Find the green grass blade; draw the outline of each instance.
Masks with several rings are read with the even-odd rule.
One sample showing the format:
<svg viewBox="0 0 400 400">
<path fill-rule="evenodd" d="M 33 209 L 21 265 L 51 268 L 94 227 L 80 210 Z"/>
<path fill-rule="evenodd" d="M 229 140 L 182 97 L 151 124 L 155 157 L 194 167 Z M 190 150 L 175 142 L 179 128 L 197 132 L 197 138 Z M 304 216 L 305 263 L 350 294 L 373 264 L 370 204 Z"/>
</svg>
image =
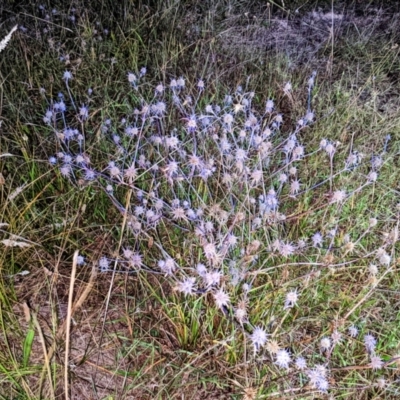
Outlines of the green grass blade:
<svg viewBox="0 0 400 400">
<path fill-rule="evenodd" d="M 23 366 L 25 369 L 28 365 L 32 349 L 32 346 L 35 335 L 35 331 L 32 326 L 30 326 L 26 335 L 23 346 Z"/>
</svg>

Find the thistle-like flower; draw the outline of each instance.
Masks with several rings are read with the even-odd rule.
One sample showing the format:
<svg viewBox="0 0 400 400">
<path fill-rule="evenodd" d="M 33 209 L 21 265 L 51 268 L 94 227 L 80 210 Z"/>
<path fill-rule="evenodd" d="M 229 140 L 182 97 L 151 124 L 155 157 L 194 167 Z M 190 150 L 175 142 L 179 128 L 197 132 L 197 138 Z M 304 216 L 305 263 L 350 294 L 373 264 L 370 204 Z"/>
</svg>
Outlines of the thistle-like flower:
<svg viewBox="0 0 400 400">
<path fill-rule="evenodd" d="M 305 358 L 301 356 L 300 356 L 296 358 L 295 363 L 296 368 L 298 368 L 300 370 L 305 370 L 307 367 L 307 363 Z"/>
<path fill-rule="evenodd" d="M 178 283 L 175 289 L 180 292 L 184 294 L 185 296 L 194 294 L 195 288 L 196 279 L 193 277 L 189 277 L 182 281 L 178 282 Z"/>
<path fill-rule="evenodd" d="M 228 294 L 224 291 L 221 289 L 220 289 L 215 292 L 213 297 L 218 308 L 223 309 L 228 306 L 229 302 L 230 304 L 230 299 Z"/>
<path fill-rule="evenodd" d="M 282 349 L 278 351 L 276 355 L 276 359 L 275 364 L 279 366 L 277 367 L 284 369 L 288 369 L 289 367 L 289 363 L 291 362 L 291 358 L 290 354 L 287 350 L 283 349 Z"/>
<path fill-rule="evenodd" d="M 383 367 L 383 363 L 382 359 L 378 356 L 375 355 L 371 356 L 371 360 L 370 364 L 373 369 L 381 369 Z"/>
<path fill-rule="evenodd" d="M 349 327 L 348 330 L 349 335 L 354 338 L 358 335 L 358 328 L 353 325 L 354 326 Z"/>
<path fill-rule="evenodd" d="M 297 288 L 287 293 L 286 295 L 284 309 L 291 308 L 293 307 L 297 304 L 298 298 Z"/>
<path fill-rule="evenodd" d="M 364 336 L 364 344 L 368 353 L 373 353 L 375 350 L 376 345 L 377 341 L 375 337 L 371 334 L 368 334 Z"/>
<path fill-rule="evenodd" d="M 264 329 L 260 327 L 255 327 L 252 334 L 250 338 L 254 346 L 254 350 L 257 351 L 262 347 L 264 346 L 267 341 L 267 336 L 268 336 Z"/>
<path fill-rule="evenodd" d="M 323 337 L 320 342 L 320 346 L 323 351 L 326 351 L 330 349 L 332 344 L 332 342 L 330 338 L 328 337 Z"/>
</svg>

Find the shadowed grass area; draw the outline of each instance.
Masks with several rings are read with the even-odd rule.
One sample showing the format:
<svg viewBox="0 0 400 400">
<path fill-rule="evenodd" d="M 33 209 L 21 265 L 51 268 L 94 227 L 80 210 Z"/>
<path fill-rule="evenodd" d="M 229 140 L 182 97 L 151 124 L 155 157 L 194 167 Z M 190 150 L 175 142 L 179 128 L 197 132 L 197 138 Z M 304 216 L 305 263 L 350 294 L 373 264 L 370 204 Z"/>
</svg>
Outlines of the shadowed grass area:
<svg viewBox="0 0 400 400">
<path fill-rule="evenodd" d="M 363 4 L 363 15 L 355 1 L 346 10 L 338 6 L 332 14 L 331 2 L 300 1 L 250 2 L 103 2 L 99 9 L 82 1 L 67 5 L 51 2 L 28 6 L 16 1 L 0 7 L 3 37 L 15 22 L 20 27 L 0 56 L 0 339 L 0 398 L 39 399 L 73 398 L 86 399 L 225 399 L 398 398 L 399 314 L 398 241 L 399 145 L 398 74 L 400 70 L 396 5 Z M 72 307 L 68 306 L 73 254 L 77 249 L 82 257 L 74 283 Z M 66 139 L 67 127 L 78 130 L 83 139 Z M 172 80 L 182 77 L 185 86 L 171 87 Z M 368 347 L 365 335 L 372 335 L 377 344 Z M 66 112 L 56 111 L 56 103 L 65 102 Z M 273 99 L 274 109 L 266 112 L 266 100 Z M 65 369 L 66 342 L 71 346 Z M 290 43 L 305 43 L 297 51 Z M 318 72 L 312 84 L 308 82 L 314 70 Z M 304 153 L 292 159 L 295 148 Z M 66 326 L 68 320 L 73 324 L 68 336 Z M 82 113 L 82 107 L 88 107 L 87 119 Z"/>
</svg>

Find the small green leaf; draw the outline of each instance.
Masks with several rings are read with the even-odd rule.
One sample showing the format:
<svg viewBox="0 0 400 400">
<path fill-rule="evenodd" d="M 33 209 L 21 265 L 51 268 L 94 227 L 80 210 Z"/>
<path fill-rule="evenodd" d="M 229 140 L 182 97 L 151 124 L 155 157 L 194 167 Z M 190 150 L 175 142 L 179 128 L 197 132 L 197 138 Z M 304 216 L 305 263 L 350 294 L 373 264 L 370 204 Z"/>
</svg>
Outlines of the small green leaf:
<svg viewBox="0 0 400 400">
<path fill-rule="evenodd" d="M 34 339 L 35 334 L 35 330 L 30 326 L 24 341 L 23 348 L 23 367 L 27 367 L 29 361 L 32 348 L 32 344 Z"/>
</svg>

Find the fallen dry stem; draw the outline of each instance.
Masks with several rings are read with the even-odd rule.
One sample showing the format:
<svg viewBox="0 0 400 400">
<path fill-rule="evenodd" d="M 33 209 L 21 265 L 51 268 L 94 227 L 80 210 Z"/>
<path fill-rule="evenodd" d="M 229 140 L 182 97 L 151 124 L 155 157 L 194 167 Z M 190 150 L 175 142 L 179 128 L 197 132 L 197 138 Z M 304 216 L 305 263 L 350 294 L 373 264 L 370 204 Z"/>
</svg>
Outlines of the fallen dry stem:
<svg viewBox="0 0 400 400">
<path fill-rule="evenodd" d="M 70 321 L 76 311 L 82 306 L 92 289 L 94 284 L 94 281 L 97 275 L 97 264 L 93 263 L 90 277 L 85 289 L 80 296 L 73 306 L 68 310 L 68 318 L 62 323 L 58 329 L 52 344 L 45 357 L 48 361 L 47 365 L 49 364 L 54 354 L 56 348 L 57 342 L 59 342 L 64 335 L 66 331 L 67 327 L 67 321 Z M 40 382 L 40 387 L 42 387 L 43 382 L 45 374 L 47 368 L 46 365 L 43 368 L 41 377 Z"/>
<path fill-rule="evenodd" d="M 50 364 L 50 360 L 48 357 L 48 352 L 46 348 L 46 344 L 42 329 L 38 321 L 36 313 L 32 310 L 30 310 L 28 305 L 25 302 L 23 305 L 24 309 L 27 308 L 30 312 L 31 317 L 39 335 L 40 341 L 42 345 L 44 358 L 44 363 L 43 370 L 39 385 L 39 392 L 41 394 L 44 377 L 44 373 L 47 371 L 49 381 L 49 385 L 52 399 L 55 399 L 55 393 L 51 376 Z"/>
<path fill-rule="evenodd" d="M 65 353 L 65 363 L 64 367 L 65 367 L 64 371 L 65 375 L 64 377 L 65 383 L 65 396 L 66 400 L 69 400 L 68 377 L 69 361 L 70 339 L 70 335 L 72 315 L 72 308 L 73 296 L 75 281 L 77 265 L 78 258 L 79 252 L 77 249 L 74 253 L 70 284 L 68 303 L 68 308 L 66 322 L 66 330 Z"/>
</svg>

